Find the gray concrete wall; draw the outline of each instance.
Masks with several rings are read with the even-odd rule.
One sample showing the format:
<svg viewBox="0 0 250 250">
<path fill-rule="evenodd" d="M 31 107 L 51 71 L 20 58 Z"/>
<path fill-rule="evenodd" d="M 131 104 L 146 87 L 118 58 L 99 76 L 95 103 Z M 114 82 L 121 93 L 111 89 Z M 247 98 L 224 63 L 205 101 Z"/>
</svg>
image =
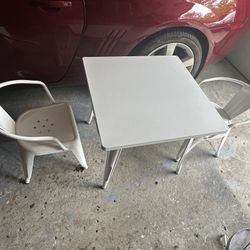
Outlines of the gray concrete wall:
<svg viewBox="0 0 250 250">
<path fill-rule="evenodd" d="M 227 57 L 227 59 L 250 81 L 250 28 L 248 31 L 239 43 Z"/>
</svg>

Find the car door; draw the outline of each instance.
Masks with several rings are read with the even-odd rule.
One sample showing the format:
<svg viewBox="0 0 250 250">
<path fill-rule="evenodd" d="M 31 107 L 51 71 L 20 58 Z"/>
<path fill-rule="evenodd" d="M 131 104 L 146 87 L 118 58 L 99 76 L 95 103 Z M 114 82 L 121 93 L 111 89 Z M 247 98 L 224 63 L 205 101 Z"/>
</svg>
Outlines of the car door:
<svg viewBox="0 0 250 250">
<path fill-rule="evenodd" d="M 0 80 L 18 79 L 23 78 L 36 79 L 40 79 L 48 81 L 56 81 L 63 77 L 67 71 L 73 59 L 80 41 L 80 38 L 84 28 L 85 12 L 84 0 L 68 0 L 64 1 L 56 0 L 0 0 Z"/>
</svg>

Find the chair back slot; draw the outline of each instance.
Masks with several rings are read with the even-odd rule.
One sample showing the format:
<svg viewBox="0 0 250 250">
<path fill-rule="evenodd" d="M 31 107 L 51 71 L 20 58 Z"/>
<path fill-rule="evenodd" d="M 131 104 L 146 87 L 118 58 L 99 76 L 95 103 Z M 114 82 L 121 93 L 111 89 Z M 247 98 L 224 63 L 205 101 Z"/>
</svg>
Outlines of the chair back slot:
<svg viewBox="0 0 250 250">
<path fill-rule="evenodd" d="M 228 102 L 224 108 L 224 111 L 229 115 L 230 119 L 232 119 L 241 114 L 250 108 L 250 87 L 241 87 L 241 90 L 234 95 L 232 99 Z"/>
</svg>

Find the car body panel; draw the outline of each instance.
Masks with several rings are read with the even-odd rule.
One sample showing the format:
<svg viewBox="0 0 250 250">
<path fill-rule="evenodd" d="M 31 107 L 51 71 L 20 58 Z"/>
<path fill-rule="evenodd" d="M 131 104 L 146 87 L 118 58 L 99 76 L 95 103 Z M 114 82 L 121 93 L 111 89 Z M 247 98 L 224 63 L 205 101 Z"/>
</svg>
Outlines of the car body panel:
<svg viewBox="0 0 250 250">
<path fill-rule="evenodd" d="M 49 81 L 54 81 L 65 74 L 71 75 L 82 73 L 82 67 L 81 58 L 84 56 L 121 56 L 131 54 L 140 44 L 145 42 L 149 38 L 158 33 L 172 29 L 188 29 L 193 31 L 199 38 L 202 44 L 207 50 L 204 54 L 204 61 L 209 62 L 225 55 L 237 41 L 244 32 L 249 23 L 250 5 L 248 0 L 146 0 L 142 1 L 136 0 L 73 0 L 72 7 L 61 11 L 46 13 L 51 18 L 44 22 L 45 27 L 41 31 L 43 38 L 50 37 L 46 35 L 47 29 L 51 29 L 50 36 L 52 36 L 52 31 L 51 24 L 55 29 L 54 38 L 56 42 L 60 41 L 61 46 L 55 46 L 55 41 L 40 43 L 40 46 L 46 46 L 42 50 L 41 48 L 43 61 L 41 63 L 37 54 L 32 58 L 30 51 L 27 52 L 27 59 L 33 59 L 27 64 L 32 65 L 29 72 L 21 71 L 23 61 L 17 65 L 12 65 L 12 71 L 16 70 L 15 76 L 42 79 Z M 0 39 L 3 39 L 4 35 L 3 29 L 8 30 L 8 27 L 0 21 Z M 16 64 L 17 58 L 17 50 L 11 51 Z M 26 41 L 27 32 L 23 32 L 22 39 L 18 40 Z M 0 63 L 0 78 L 4 79 L 2 72 L 2 66 Z M 12 31 L 8 39 L 16 39 Z M 30 2 L 23 0 L 13 0 L 17 3 L 24 2 Z M 25 44 L 21 45 L 23 53 L 25 52 Z M 31 11 L 27 9 L 22 11 L 29 16 L 28 11 Z M 6 12 L 4 15 L 6 20 L 9 20 Z M 7 58 L 9 53 L 6 49 L 5 57 Z M 2 47 L 0 41 L 0 51 L 2 55 Z M 29 36 L 33 39 L 32 31 Z M 39 75 L 39 68 L 43 68 Z M 76 28 L 72 32 L 72 27 Z M 33 68 L 37 68 L 35 72 Z"/>
<path fill-rule="evenodd" d="M 87 28 L 84 34 L 78 51 L 76 60 L 78 61 L 75 65 L 79 64 L 82 56 L 109 56 L 128 55 L 139 45 L 149 37 L 159 32 L 175 28 L 175 29 L 184 28 L 194 30 L 198 34 L 202 34 L 206 37 L 208 44 L 208 53 L 205 59 L 208 63 L 224 56 L 234 45 L 245 31 L 247 24 L 246 20 L 249 16 L 249 12 L 250 6 L 247 6 L 247 0 L 169 0 L 157 0 L 153 1 L 149 0 L 142 1 L 134 0 L 110 0 L 109 2 L 102 0 L 86 0 L 87 22 Z"/>
<path fill-rule="evenodd" d="M 125 47 L 131 47 L 124 53 L 128 54 L 135 45 L 139 43 L 144 39 L 162 30 L 166 30 L 170 28 L 188 27 L 196 29 L 200 31 L 207 37 L 213 46 L 223 40 L 230 31 L 230 25 L 235 22 L 236 0 L 218 0 L 208 1 L 201 0 L 185 1 L 181 0 L 173 1 L 149 1 L 138 1 L 134 0 L 126 1 L 120 1 L 112 0 L 113 4 L 109 4 L 107 10 L 102 8 L 100 12 L 96 14 L 97 6 L 105 5 L 103 0 L 86 0 L 87 20 L 88 26 L 84 38 L 91 38 L 92 42 L 100 39 L 99 45 L 95 44 L 93 52 L 90 48 L 85 48 L 86 52 L 92 55 L 101 55 L 110 54 L 109 50 L 102 51 L 98 46 L 102 46 L 103 42 L 103 36 L 110 37 L 110 40 L 115 39 L 125 43 Z M 123 7 L 116 8 L 117 3 L 124 2 Z M 119 49 L 113 48 L 113 54 L 120 53 Z M 206 7 L 199 3 L 200 2 L 206 2 Z M 216 13 L 217 8 L 222 11 Z M 98 14 L 98 18 L 94 17 Z M 123 37 L 119 39 L 119 35 Z M 230 18 L 226 19 L 229 15 Z"/>
<path fill-rule="evenodd" d="M 0 70 L 1 80 L 5 80 L 21 78 L 45 79 L 48 81 L 57 81 L 65 75 L 74 57 L 80 41 L 84 26 L 84 6 L 82 0 L 72 0 L 72 6 L 67 7 L 57 8 L 57 5 L 64 1 L 53 3 L 56 1 L 24 0 L 2 0 L 0 4 L 0 52 L 1 56 L 0 65 Z"/>
</svg>

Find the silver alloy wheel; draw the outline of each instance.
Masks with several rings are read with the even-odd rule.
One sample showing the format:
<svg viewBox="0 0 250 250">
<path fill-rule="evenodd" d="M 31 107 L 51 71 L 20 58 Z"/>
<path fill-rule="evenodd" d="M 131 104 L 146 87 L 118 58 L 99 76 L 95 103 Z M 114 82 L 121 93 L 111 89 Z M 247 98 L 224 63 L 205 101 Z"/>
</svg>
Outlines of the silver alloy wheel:
<svg viewBox="0 0 250 250">
<path fill-rule="evenodd" d="M 194 58 L 194 54 L 191 48 L 185 44 L 183 43 L 167 43 L 155 49 L 147 55 L 150 56 L 165 55 L 170 56 L 175 55 L 179 57 L 189 71 L 191 72 L 194 66 L 194 62 L 195 62 Z"/>
</svg>

